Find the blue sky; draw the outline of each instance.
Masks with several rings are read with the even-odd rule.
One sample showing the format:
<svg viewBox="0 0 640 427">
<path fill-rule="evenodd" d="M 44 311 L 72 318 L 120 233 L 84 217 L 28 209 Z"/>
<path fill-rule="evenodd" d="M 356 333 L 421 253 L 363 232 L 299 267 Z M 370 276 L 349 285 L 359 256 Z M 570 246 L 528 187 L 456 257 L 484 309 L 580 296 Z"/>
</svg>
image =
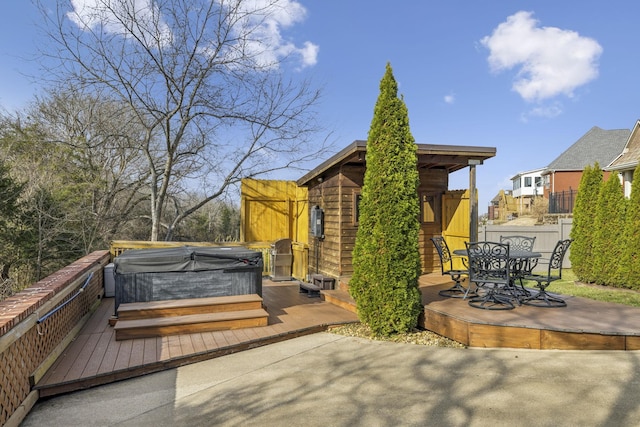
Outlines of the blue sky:
<svg viewBox="0 0 640 427">
<path fill-rule="evenodd" d="M 480 213 L 484 213 L 491 198 L 502 188 L 511 188 L 509 178 L 520 172 L 544 167 L 594 126 L 606 129 L 630 129 L 639 118 L 640 80 L 637 76 L 640 32 L 636 17 L 640 15 L 640 1 L 525 1 L 499 0 L 480 2 L 474 0 L 408 1 L 393 2 L 376 0 L 287 0 L 282 3 L 291 13 L 277 25 L 277 43 L 300 55 L 300 68 L 324 88 L 320 110 L 321 118 L 338 150 L 357 139 L 366 139 L 385 64 L 390 62 L 409 111 L 412 134 L 418 143 L 489 146 L 497 148 L 497 156 L 478 168 L 477 181 L 480 197 Z M 37 76 L 36 63 L 24 59 L 36 54 L 36 46 L 45 42 L 35 27 L 39 16 L 34 6 L 26 0 L 7 0 L 0 20 L 0 107 L 10 111 L 25 106 L 37 91 L 37 82 L 22 74 Z M 465 188 L 468 183 L 467 169 L 452 175 L 450 189 Z"/>
</svg>

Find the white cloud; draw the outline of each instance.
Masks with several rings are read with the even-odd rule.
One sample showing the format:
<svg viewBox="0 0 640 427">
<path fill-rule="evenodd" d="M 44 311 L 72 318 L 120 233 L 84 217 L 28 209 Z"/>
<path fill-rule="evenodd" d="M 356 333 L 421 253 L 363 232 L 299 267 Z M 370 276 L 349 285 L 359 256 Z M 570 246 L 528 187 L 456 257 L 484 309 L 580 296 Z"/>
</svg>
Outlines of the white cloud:
<svg viewBox="0 0 640 427">
<path fill-rule="evenodd" d="M 452 93 L 445 95 L 444 98 L 443 97 L 445 103 L 450 104 L 454 104 L 456 99 L 454 94 Z"/>
<path fill-rule="evenodd" d="M 171 43 L 172 37 L 171 30 L 163 20 L 159 10 L 152 0 L 115 1 L 87 0 L 70 0 L 74 10 L 67 13 L 68 18 L 80 28 L 88 30 L 102 25 L 107 33 L 119 34 L 125 37 L 130 37 L 134 35 L 142 40 L 147 40 L 147 46 L 157 46 L 157 44 L 164 45 Z"/>
<path fill-rule="evenodd" d="M 492 34 L 483 38 L 481 42 L 490 52 L 488 59 L 492 71 L 497 72 L 517 68 L 517 76 L 512 87 L 525 101 L 540 101 L 562 94 L 571 97 L 575 89 L 598 77 L 598 59 L 603 49 L 594 39 L 580 36 L 577 32 L 551 27 L 540 27 L 532 12 L 521 11 L 509 17 L 495 28 Z"/>
<path fill-rule="evenodd" d="M 319 46 L 308 41 L 304 43 L 304 47 L 300 51 L 302 58 L 303 67 L 308 66 L 314 66 L 317 62 L 317 58 L 319 50 Z"/>
<path fill-rule="evenodd" d="M 244 48 L 254 59 L 259 65 L 267 67 L 277 67 L 280 60 L 286 57 L 296 56 L 300 58 L 302 68 L 316 64 L 319 47 L 308 41 L 304 43 L 302 47 L 298 47 L 292 42 L 286 40 L 281 33 L 281 29 L 287 28 L 304 21 L 306 17 L 306 10 L 301 4 L 294 0 L 250 0 L 231 4 L 239 7 L 236 13 L 240 18 L 241 25 L 235 27 L 242 32 L 250 28 L 251 40 L 245 42 Z M 223 7 L 229 7 L 228 1 L 216 0 Z"/>
<path fill-rule="evenodd" d="M 210 0 L 217 2 L 220 7 L 224 8 L 234 16 L 230 19 L 235 21 L 234 30 L 236 34 L 251 35 L 243 41 L 242 49 L 260 66 L 269 67 L 277 67 L 280 61 L 287 57 L 299 58 L 302 68 L 316 65 L 319 47 L 308 40 L 300 48 L 282 36 L 281 30 L 302 22 L 306 17 L 306 10 L 297 0 L 251 0 L 237 1 Z M 93 0 L 71 0 L 73 11 L 68 13 L 68 18 L 82 29 L 93 29 L 100 25 L 109 33 L 122 35 L 126 37 L 131 36 L 131 31 L 136 31 L 136 35 L 144 39 L 159 38 L 164 45 L 172 41 L 171 29 L 164 21 L 160 10 L 154 0 L 123 0 L 115 1 Z M 142 23 L 143 31 L 136 25 L 131 25 L 126 17 L 134 15 L 137 24 Z M 233 49 L 229 49 L 228 54 L 232 54 Z"/>
<path fill-rule="evenodd" d="M 528 122 L 529 118 L 555 118 L 563 113 L 563 109 L 562 104 L 555 102 L 550 105 L 541 105 L 537 106 L 521 116 L 521 120 L 524 122 Z"/>
</svg>

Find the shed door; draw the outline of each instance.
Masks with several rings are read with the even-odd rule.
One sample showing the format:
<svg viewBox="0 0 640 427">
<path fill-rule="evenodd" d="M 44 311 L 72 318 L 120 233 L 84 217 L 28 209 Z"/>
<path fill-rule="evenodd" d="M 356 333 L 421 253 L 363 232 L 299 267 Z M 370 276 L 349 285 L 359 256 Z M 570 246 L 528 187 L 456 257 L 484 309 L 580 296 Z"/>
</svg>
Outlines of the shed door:
<svg viewBox="0 0 640 427">
<path fill-rule="evenodd" d="M 469 190 L 458 190 L 456 191 L 446 191 L 442 198 L 442 234 L 449 246 L 450 250 L 461 249 L 465 247 L 465 241 L 469 241 L 470 227 L 470 215 Z M 454 263 L 454 268 L 463 268 L 463 265 Z"/>
</svg>

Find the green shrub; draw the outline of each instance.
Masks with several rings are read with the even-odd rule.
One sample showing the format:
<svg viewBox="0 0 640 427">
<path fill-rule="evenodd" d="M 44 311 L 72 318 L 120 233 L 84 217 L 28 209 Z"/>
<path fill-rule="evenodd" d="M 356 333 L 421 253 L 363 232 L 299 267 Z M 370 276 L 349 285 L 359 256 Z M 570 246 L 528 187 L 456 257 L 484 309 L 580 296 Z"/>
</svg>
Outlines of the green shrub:
<svg viewBox="0 0 640 427">
<path fill-rule="evenodd" d="M 387 63 L 386 72 L 380 83 L 380 93 L 376 104 L 367 142 L 366 168 L 361 196 L 359 223 L 353 254 L 354 273 L 350 282 L 350 292 L 356 303 L 360 320 L 369 326 L 374 334 L 383 336 L 395 333 L 405 333 L 415 328 L 422 307 L 418 283 L 421 268 L 418 243 L 419 239 L 419 201 L 417 193 L 419 178 L 417 167 L 417 148 L 409 127 L 408 112 L 404 101 L 397 96 L 397 85 L 392 72 L 391 66 Z"/>
<path fill-rule="evenodd" d="M 638 165 L 634 171 L 632 187 L 625 220 L 625 229 L 622 242 L 623 252 L 621 258 L 617 263 L 618 267 L 618 277 L 622 286 L 633 289 L 640 289 L 640 165 Z"/>
<path fill-rule="evenodd" d="M 592 283 L 594 274 L 592 254 L 594 235 L 596 208 L 602 182 L 602 171 L 597 163 L 593 167 L 588 166 L 584 169 L 579 187 L 573 212 L 573 222 L 571 236 L 574 241 L 571 247 L 570 258 L 572 267 L 579 280 Z"/>
<path fill-rule="evenodd" d="M 593 269 L 592 274 L 593 281 L 598 284 L 614 285 L 619 283 L 617 266 L 622 255 L 622 243 L 626 201 L 617 174 L 611 174 L 608 179 L 602 186 L 597 200 L 596 209 L 592 258 Z"/>
</svg>

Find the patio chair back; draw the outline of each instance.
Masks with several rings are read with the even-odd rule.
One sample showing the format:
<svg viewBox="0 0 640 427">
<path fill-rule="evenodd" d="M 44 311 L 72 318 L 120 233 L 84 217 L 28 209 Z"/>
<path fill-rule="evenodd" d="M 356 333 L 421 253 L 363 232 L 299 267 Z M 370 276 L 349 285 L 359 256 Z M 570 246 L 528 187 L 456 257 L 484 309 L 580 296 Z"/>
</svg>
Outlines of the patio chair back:
<svg viewBox="0 0 640 427">
<path fill-rule="evenodd" d="M 441 270 L 443 275 L 447 274 L 448 271 L 453 270 L 453 260 L 450 251 L 446 242 L 444 238 L 440 236 L 436 236 L 431 238 L 432 241 L 438 253 L 441 263 Z"/>
<path fill-rule="evenodd" d="M 462 276 L 468 275 L 468 271 L 465 269 L 454 269 L 452 255 L 444 238 L 440 236 L 436 236 L 431 238 L 440 258 L 441 264 L 442 275 L 449 275 L 455 283 L 452 287 L 445 289 L 439 291 L 439 295 L 452 298 L 465 298 L 470 295 L 475 295 L 475 292 L 470 293 L 470 289 L 464 286 L 460 283 L 464 280 Z"/>
<path fill-rule="evenodd" d="M 510 246 L 510 250 L 515 250 L 532 252 L 534 244 L 536 237 L 532 237 L 516 235 L 510 236 L 500 236 L 500 243 L 508 243 Z"/>
<path fill-rule="evenodd" d="M 530 297 L 523 301 L 523 304 L 539 307 L 545 307 L 549 308 L 560 307 L 567 307 L 566 301 L 559 296 L 546 292 L 546 288 L 554 281 L 561 279 L 562 275 L 562 264 L 567 251 L 572 241 L 571 239 L 566 239 L 558 241 L 550 257 L 548 265 L 548 270 L 546 274 L 533 274 L 524 276 L 524 280 L 532 280 L 536 282 L 536 286 L 539 288 L 539 292 L 530 295 Z M 556 275 L 553 274 L 554 271 L 558 271 Z"/>
<path fill-rule="evenodd" d="M 561 279 L 562 275 L 562 267 L 563 261 L 570 245 L 572 243 L 572 239 L 566 239 L 564 240 L 559 240 L 556 245 L 551 255 L 549 260 L 548 271 L 548 278 Z M 553 271 L 557 271 L 557 275 L 552 275 Z"/>
<path fill-rule="evenodd" d="M 508 244 L 493 242 L 465 242 L 467 249 L 469 269 L 469 280 L 479 285 L 488 283 L 492 283 L 498 285 L 508 285 L 510 282 L 510 263 L 509 254 L 510 248 Z"/>
</svg>

